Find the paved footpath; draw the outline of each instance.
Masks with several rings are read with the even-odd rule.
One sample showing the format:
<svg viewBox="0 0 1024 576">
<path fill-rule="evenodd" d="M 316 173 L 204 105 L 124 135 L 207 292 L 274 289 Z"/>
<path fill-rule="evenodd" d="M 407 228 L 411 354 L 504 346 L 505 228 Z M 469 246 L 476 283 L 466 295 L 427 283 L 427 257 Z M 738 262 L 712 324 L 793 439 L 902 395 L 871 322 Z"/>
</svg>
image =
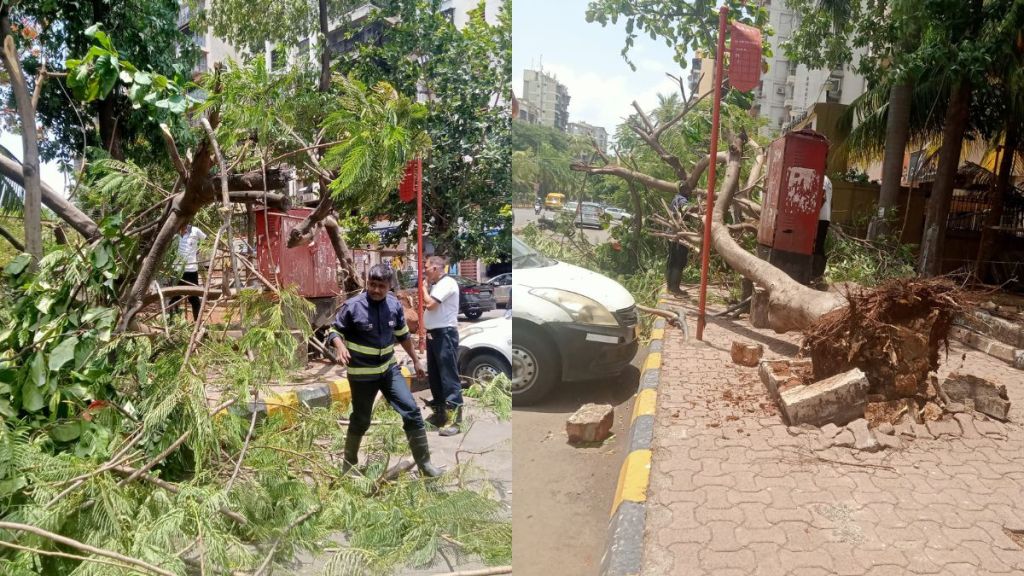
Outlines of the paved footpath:
<svg viewBox="0 0 1024 576">
<path fill-rule="evenodd" d="M 1024 427 L 1024 372 L 952 342 L 939 376 L 958 368 L 1006 385 L 1013 405 L 1009 423 L 992 435 L 968 434 L 907 442 L 903 450 L 865 453 L 842 448 L 822 448 L 817 432 L 788 431 L 768 400 L 755 369 L 732 364 L 728 350 L 733 339 L 764 343 L 766 359 L 796 355 L 798 336 L 752 329 L 746 321 L 710 321 L 705 331 L 705 342 L 685 341 L 680 330 L 666 330 L 657 405 L 643 557 L 643 575 L 743 575 L 1024 574 L 1024 550 L 1011 537 L 1012 531 L 1024 532 Z"/>
</svg>

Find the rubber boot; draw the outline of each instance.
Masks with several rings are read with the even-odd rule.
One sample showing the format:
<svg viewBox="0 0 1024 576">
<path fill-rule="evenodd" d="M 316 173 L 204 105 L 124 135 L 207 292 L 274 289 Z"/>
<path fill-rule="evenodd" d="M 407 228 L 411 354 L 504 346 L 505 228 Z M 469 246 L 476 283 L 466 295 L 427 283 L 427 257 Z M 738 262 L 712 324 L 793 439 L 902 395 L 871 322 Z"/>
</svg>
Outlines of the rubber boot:
<svg viewBox="0 0 1024 576">
<path fill-rule="evenodd" d="M 682 270 L 674 263 L 670 263 L 666 271 L 666 279 L 667 291 L 672 294 L 677 295 L 681 294 L 680 285 L 682 277 Z"/>
<path fill-rule="evenodd" d="M 446 404 L 442 401 L 432 406 L 433 413 L 425 420 L 436 428 L 440 429 L 448 424 L 448 414 Z"/>
<path fill-rule="evenodd" d="M 462 406 L 458 406 L 455 410 L 455 414 L 453 422 L 445 422 L 444 427 L 439 430 L 439 435 L 447 437 L 456 435 L 461 432 L 462 418 Z"/>
<path fill-rule="evenodd" d="M 423 476 L 432 478 L 440 476 L 442 471 L 430 463 L 430 452 L 425 429 L 418 429 L 420 430 L 406 431 L 409 446 L 416 464 L 420 472 Z"/>
<path fill-rule="evenodd" d="M 358 452 L 361 444 L 362 436 L 354 434 L 350 429 L 346 436 L 344 452 L 344 458 L 341 470 L 342 475 L 346 474 L 358 464 Z"/>
</svg>

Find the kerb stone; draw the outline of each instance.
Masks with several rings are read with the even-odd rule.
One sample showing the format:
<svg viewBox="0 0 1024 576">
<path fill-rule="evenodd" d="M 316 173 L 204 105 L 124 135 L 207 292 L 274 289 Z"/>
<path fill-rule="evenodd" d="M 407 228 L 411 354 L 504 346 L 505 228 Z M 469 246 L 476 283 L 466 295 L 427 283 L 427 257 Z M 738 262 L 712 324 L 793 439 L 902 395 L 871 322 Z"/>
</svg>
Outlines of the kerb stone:
<svg viewBox="0 0 1024 576">
<path fill-rule="evenodd" d="M 830 422 L 840 426 L 864 416 L 864 410 L 867 403 L 868 380 L 862 370 L 856 369 L 807 385 L 783 391 L 780 395 L 780 406 L 790 425 L 809 424 L 820 426 Z"/>
<path fill-rule="evenodd" d="M 611 431 L 614 421 L 614 408 L 609 405 L 585 404 L 566 421 L 566 431 L 570 444 L 601 442 L 611 436 Z"/>
</svg>

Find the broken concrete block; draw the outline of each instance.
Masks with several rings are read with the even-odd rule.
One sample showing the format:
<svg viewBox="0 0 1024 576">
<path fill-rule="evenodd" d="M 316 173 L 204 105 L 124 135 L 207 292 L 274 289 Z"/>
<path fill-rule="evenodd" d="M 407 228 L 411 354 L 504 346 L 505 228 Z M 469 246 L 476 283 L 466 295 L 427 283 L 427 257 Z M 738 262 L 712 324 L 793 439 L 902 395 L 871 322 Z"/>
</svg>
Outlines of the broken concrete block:
<svg viewBox="0 0 1024 576">
<path fill-rule="evenodd" d="M 834 438 L 843 429 L 833 423 L 828 423 L 821 427 L 820 431 L 823 438 L 830 439 Z"/>
<path fill-rule="evenodd" d="M 614 411 L 611 405 L 585 404 L 568 419 L 566 425 L 566 431 L 570 443 L 575 444 L 582 443 L 601 442 L 611 436 L 611 431 L 614 421 Z"/>
<path fill-rule="evenodd" d="M 863 418 L 869 384 L 865 374 L 858 368 L 808 385 L 780 391 L 780 406 L 790 426 L 806 423 L 821 426 L 830 422 L 841 425 L 859 418 Z"/>
<path fill-rule="evenodd" d="M 810 375 L 812 371 L 811 360 L 764 360 L 759 363 L 759 375 L 767 390 L 770 398 L 778 405 L 781 390 L 803 384 L 803 380 L 798 374 L 805 374 Z"/>
<path fill-rule="evenodd" d="M 985 379 L 969 374 L 954 372 L 947 377 L 941 386 L 952 401 L 966 401 L 966 399 L 973 399 L 974 409 L 992 417 L 1002 420 L 1007 420 L 1010 404 L 1005 385 L 997 385 Z"/>
<path fill-rule="evenodd" d="M 878 433 L 878 430 L 875 430 L 875 439 L 880 447 L 887 450 L 899 450 L 903 448 L 902 440 L 897 436 Z"/>
<path fill-rule="evenodd" d="M 1024 370 L 1024 349 L 1020 349 L 1015 351 L 1014 355 L 1013 366 L 1018 369 Z"/>
<path fill-rule="evenodd" d="M 1011 405 L 1010 401 L 1001 398 L 997 396 L 982 396 L 975 399 L 975 409 L 980 412 L 997 419 L 1005 421 L 1008 420 L 1009 409 Z"/>
<path fill-rule="evenodd" d="M 852 448 L 855 442 L 855 438 L 853 434 L 850 430 L 843 428 L 832 440 L 832 446 Z"/>
<path fill-rule="evenodd" d="M 867 419 L 859 418 L 847 424 L 847 429 L 853 433 L 855 439 L 854 448 L 858 450 L 870 452 L 878 451 L 881 447 L 869 429 Z"/>
<path fill-rule="evenodd" d="M 895 432 L 894 426 L 888 422 L 884 422 L 879 424 L 877 428 L 878 432 L 885 435 L 893 435 Z"/>
<path fill-rule="evenodd" d="M 943 420 L 927 421 L 927 430 L 935 437 L 939 437 L 943 435 L 958 436 L 962 433 L 959 424 L 954 420 L 950 419 L 948 420 Z"/>
<path fill-rule="evenodd" d="M 733 340 L 731 348 L 731 357 L 733 362 L 740 365 L 751 367 L 756 367 L 760 361 L 763 354 L 763 346 L 759 344 L 748 344 Z"/>
</svg>

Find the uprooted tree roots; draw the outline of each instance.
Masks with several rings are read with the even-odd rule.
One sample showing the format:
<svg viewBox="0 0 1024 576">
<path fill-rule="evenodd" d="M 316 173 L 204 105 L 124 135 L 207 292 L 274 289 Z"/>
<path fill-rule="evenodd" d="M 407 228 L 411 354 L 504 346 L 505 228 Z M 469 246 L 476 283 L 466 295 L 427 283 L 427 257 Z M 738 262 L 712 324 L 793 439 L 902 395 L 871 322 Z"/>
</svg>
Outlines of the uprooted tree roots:
<svg viewBox="0 0 1024 576">
<path fill-rule="evenodd" d="M 819 380 L 856 368 L 864 371 L 870 383 L 869 394 L 883 395 L 888 400 L 927 394 L 928 373 L 938 368 L 940 344 L 948 345 L 948 335 L 954 316 L 962 309 L 958 301 L 959 289 L 947 279 L 932 279 L 902 279 L 889 281 L 876 289 L 864 289 L 846 294 L 848 305 L 825 314 L 805 332 L 803 350 L 812 360 L 815 380 Z"/>
</svg>

